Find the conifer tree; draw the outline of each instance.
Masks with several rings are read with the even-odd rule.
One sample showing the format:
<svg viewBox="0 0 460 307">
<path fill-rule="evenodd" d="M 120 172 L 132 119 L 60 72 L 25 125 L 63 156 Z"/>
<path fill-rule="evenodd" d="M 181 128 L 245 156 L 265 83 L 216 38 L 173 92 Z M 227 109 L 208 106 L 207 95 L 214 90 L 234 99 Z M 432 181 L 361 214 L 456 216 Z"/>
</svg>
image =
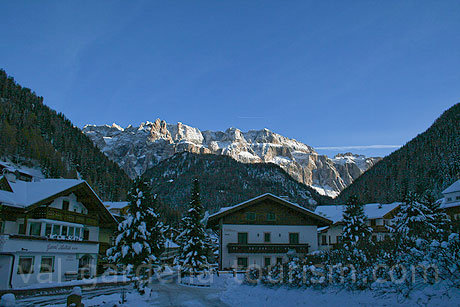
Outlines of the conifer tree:
<svg viewBox="0 0 460 307">
<path fill-rule="evenodd" d="M 450 218 L 446 213 L 442 211 L 440 207 L 442 201 L 437 201 L 432 192 L 428 190 L 421 199 L 420 202 L 423 205 L 429 210 L 429 217 L 431 218 L 433 226 L 432 230 L 430 233 L 430 239 L 434 240 L 441 241 L 447 240 L 447 238 L 450 232 Z"/>
<path fill-rule="evenodd" d="M 420 243 L 420 240 L 428 240 L 431 234 L 436 231 L 436 227 L 433 223 L 432 212 L 426 205 L 418 201 L 418 197 L 414 192 L 409 192 L 404 198 L 403 202 L 400 206 L 398 213 L 394 220 L 394 231 L 396 234 L 396 238 L 400 247 L 411 248 Z"/>
<path fill-rule="evenodd" d="M 133 186 L 128 194 L 129 205 L 126 219 L 119 224 L 115 245 L 107 251 L 108 260 L 113 263 L 119 263 L 136 267 L 142 264 L 147 264 L 158 263 L 160 254 L 162 252 L 165 240 L 162 230 L 163 226 L 159 219 L 159 215 L 155 211 L 153 204 L 153 199 L 151 195 L 149 186 L 140 177 L 134 180 Z"/>
<path fill-rule="evenodd" d="M 194 275 L 208 266 L 207 257 L 207 253 L 206 234 L 203 222 L 204 210 L 200 200 L 199 183 L 198 179 L 194 179 L 193 184 L 191 199 L 188 210 L 187 211 L 182 219 L 182 233 L 177 237 L 180 245 L 180 253 L 178 261 L 182 268 L 183 272 L 187 272 Z"/>
<path fill-rule="evenodd" d="M 366 223 L 366 216 L 364 212 L 364 208 L 356 196 L 350 196 L 346 204 L 343 214 L 344 229 L 343 227 L 343 242 L 345 249 L 350 250 L 354 248 L 366 246 L 370 241 L 370 236 L 372 231 L 370 227 Z"/>
</svg>

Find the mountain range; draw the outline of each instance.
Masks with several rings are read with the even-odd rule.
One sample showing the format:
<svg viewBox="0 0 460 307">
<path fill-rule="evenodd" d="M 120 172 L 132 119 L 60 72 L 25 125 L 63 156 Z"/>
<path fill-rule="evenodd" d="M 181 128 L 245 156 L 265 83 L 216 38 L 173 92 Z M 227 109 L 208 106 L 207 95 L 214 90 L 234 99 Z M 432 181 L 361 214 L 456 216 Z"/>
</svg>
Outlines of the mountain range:
<svg viewBox="0 0 460 307">
<path fill-rule="evenodd" d="M 118 125 L 86 125 L 83 129 L 83 133 L 91 139 L 99 149 L 103 152 L 112 160 L 119 164 L 131 178 L 144 174 L 147 170 L 177 153 L 188 152 L 199 154 L 211 154 L 228 156 L 239 162 L 246 163 L 272 163 L 278 165 L 296 180 L 317 190 L 320 194 L 334 197 L 382 158 L 368 158 L 364 156 L 348 153 L 338 155 L 333 158 L 318 154 L 312 147 L 295 140 L 283 136 L 266 129 L 243 132 L 235 128 L 230 128 L 225 131 L 202 131 L 198 129 L 181 123 L 169 124 L 162 120 L 158 119 L 153 122 L 141 123 L 138 127 L 130 126 L 123 128 Z"/>
<path fill-rule="evenodd" d="M 294 179 L 279 166 L 271 163 L 245 163 L 239 162 L 227 155 L 203 154 L 197 154 L 184 151 L 162 161 L 144 173 L 143 177 L 151 181 L 153 192 L 157 195 L 161 205 L 162 215 L 168 218 L 168 222 L 174 224 L 178 222 L 179 214 L 186 206 L 190 200 L 191 184 L 192 180 L 196 178 L 200 180 L 200 190 L 201 200 L 207 211 L 214 212 L 222 207 L 231 206 L 265 193 L 272 193 L 283 197 L 302 206 L 312 209 L 318 204 L 329 204 L 333 202 L 330 198 L 319 194 L 314 189 L 303 184 Z"/>
</svg>

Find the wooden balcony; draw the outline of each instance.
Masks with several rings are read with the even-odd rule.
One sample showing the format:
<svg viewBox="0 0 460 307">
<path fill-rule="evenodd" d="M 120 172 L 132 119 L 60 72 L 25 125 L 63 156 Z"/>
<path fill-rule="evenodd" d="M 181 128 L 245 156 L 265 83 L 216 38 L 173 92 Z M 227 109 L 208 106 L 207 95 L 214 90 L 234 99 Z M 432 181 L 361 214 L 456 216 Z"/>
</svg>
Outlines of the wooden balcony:
<svg viewBox="0 0 460 307">
<path fill-rule="evenodd" d="M 66 211 L 59 209 L 48 207 L 39 207 L 34 209 L 29 217 L 29 218 L 42 219 L 47 219 L 63 221 L 67 222 L 93 226 L 98 226 L 98 220 L 95 216 L 90 216 L 75 212 L 70 211 Z"/>
<path fill-rule="evenodd" d="M 265 243 L 253 244 L 246 244 L 230 243 L 227 245 L 228 249 L 228 253 L 258 253 L 267 254 L 271 253 L 280 254 L 285 254 L 290 250 L 294 250 L 298 253 L 302 253 L 304 254 L 308 253 L 309 249 L 309 244 L 269 244 Z"/>
<path fill-rule="evenodd" d="M 372 232 L 375 233 L 389 233 L 391 229 L 387 228 L 391 226 L 381 225 L 374 225 L 369 227 L 373 228 L 372 229 Z"/>
</svg>

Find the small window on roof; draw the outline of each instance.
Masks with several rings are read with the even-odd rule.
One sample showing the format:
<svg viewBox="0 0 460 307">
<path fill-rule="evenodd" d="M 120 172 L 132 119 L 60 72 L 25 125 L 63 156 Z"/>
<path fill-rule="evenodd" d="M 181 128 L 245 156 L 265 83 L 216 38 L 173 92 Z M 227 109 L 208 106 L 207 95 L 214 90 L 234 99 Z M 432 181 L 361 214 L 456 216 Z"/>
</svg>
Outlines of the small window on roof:
<svg viewBox="0 0 460 307">
<path fill-rule="evenodd" d="M 256 217 L 256 214 L 253 212 L 248 212 L 246 215 L 246 219 L 249 221 L 255 221 Z"/>
<path fill-rule="evenodd" d="M 276 220 L 276 216 L 275 213 L 268 213 L 267 216 L 267 220 L 270 221 L 274 221 Z"/>
<path fill-rule="evenodd" d="M 69 201 L 67 200 L 63 200 L 62 203 L 62 208 L 64 211 L 68 211 L 69 209 Z"/>
</svg>

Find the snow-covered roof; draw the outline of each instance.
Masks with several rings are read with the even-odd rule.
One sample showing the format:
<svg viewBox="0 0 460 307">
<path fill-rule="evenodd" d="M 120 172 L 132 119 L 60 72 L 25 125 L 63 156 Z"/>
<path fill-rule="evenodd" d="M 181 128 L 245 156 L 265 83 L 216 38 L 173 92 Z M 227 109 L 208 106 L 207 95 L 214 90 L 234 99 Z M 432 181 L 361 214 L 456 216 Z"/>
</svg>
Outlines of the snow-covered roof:
<svg viewBox="0 0 460 307">
<path fill-rule="evenodd" d="M 20 207 L 27 207 L 40 201 L 78 185 L 84 182 L 84 180 L 72 179 L 42 179 L 41 181 L 35 182 L 27 182 L 18 180 L 14 182 L 10 181 L 8 182 L 14 192 L 0 190 L 0 202 L 9 205 Z"/>
<path fill-rule="evenodd" d="M 37 168 L 22 166 L 17 165 L 13 163 L 4 161 L 0 161 L 0 169 L 6 170 L 12 173 L 18 172 L 23 175 L 33 177 L 40 178 L 44 178 L 42 171 Z"/>
<path fill-rule="evenodd" d="M 460 201 L 452 202 L 447 203 L 445 198 L 444 198 L 441 203 L 440 208 L 444 209 L 449 208 L 456 207 L 460 206 Z"/>
<path fill-rule="evenodd" d="M 119 202 L 103 202 L 103 203 L 106 207 L 108 210 L 115 209 L 122 209 L 128 206 L 129 204 L 129 202 L 125 201 L 121 201 Z"/>
<path fill-rule="evenodd" d="M 377 203 L 367 204 L 364 205 L 364 210 L 367 217 L 369 219 L 383 218 L 387 214 L 396 208 L 402 203 L 399 202 L 388 204 L 381 204 Z M 333 221 L 334 224 L 341 221 L 343 216 L 343 212 L 346 205 L 328 205 L 326 206 L 318 206 L 315 211 L 318 214 L 326 217 Z"/>
<path fill-rule="evenodd" d="M 243 207 L 255 201 L 263 198 L 270 197 L 297 209 L 302 212 L 309 214 L 309 215 L 323 220 L 327 223 L 330 223 L 331 221 L 323 216 L 319 215 L 313 211 L 294 203 L 270 193 L 263 194 L 243 202 L 233 206 L 221 208 L 219 211 L 209 216 L 209 220 L 213 219 L 219 216 L 226 214 L 227 212 L 236 210 L 240 207 Z"/>
<path fill-rule="evenodd" d="M 447 194 L 455 192 L 460 192 L 460 180 L 458 180 L 455 182 L 447 188 L 441 193 L 446 194 Z"/>
</svg>

